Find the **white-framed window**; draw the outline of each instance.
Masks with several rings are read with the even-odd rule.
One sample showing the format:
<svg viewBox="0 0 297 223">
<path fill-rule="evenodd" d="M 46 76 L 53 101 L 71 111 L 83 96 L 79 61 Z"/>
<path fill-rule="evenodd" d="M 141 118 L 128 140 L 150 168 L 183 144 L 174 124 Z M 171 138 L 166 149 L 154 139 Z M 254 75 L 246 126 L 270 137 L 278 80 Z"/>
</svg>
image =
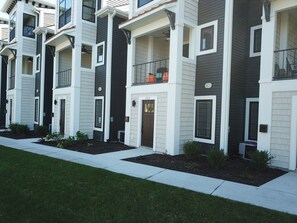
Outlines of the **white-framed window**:
<svg viewBox="0 0 297 223">
<path fill-rule="evenodd" d="M 154 0 L 137 0 L 137 8 L 139 8 L 143 6 L 148 4 L 149 3 L 153 1 Z"/>
<path fill-rule="evenodd" d="M 99 66 L 104 65 L 105 59 L 105 42 L 101 42 L 99 43 L 98 43 L 96 47 L 97 49 L 97 53 L 96 62 L 97 66 Z"/>
<path fill-rule="evenodd" d="M 246 104 L 245 123 L 245 135 L 244 140 L 247 141 L 257 141 L 258 125 L 258 120 L 259 102 L 259 98 L 247 98 L 246 100 Z"/>
<path fill-rule="evenodd" d="M 103 96 L 99 96 L 94 98 L 95 111 L 94 120 L 94 129 L 99 131 L 103 131 L 104 117 L 104 98 Z"/>
<path fill-rule="evenodd" d="M 212 96 L 196 96 L 195 98 L 194 119 L 195 120 L 194 127 L 194 140 L 197 141 L 205 143 L 214 144 L 215 142 L 215 134 L 216 112 L 216 96 L 210 95 Z"/>
<path fill-rule="evenodd" d="M 218 28 L 218 20 L 216 20 L 211 22 L 203 24 L 198 26 L 198 35 L 197 33 L 198 39 L 198 44 L 197 55 L 203 55 L 217 52 L 217 48 Z"/>
<path fill-rule="evenodd" d="M 36 69 L 36 73 L 40 72 L 40 54 L 36 56 L 35 63 Z"/>
<path fill-rule="evenodd" d="M 37 97 L 35 97 L 34 102 L 34 123 L 37 124 L 39 123 L 39 98 Z"/>
<path fill-rule="evenodd" d="M 254 57 L 262 55 L 261 54 L 261 50 L 262 32 L 262 25 L 257 25 L 259 26 L 254 26 L 250 28 L 250 57 Z"/>
<path fill-rule="evenodd" d="M 26 37 L 33 38 L 34 40 L 35 36 L 35 33 L 32 31 L 35 29 L 36 25 L 36 17 L 33 15 L 28 14 L 24 13 L 23 14 L 23 36 Z"/>
</svg>

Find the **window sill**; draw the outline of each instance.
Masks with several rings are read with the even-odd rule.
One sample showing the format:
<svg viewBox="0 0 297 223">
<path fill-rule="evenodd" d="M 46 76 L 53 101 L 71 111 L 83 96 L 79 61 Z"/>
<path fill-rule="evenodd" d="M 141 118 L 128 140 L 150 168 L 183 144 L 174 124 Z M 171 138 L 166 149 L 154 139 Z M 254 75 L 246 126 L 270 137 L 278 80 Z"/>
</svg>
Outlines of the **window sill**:
<svg viewBox="0 0 297 223">
<path fill-rule="evenodd" d="M 193 140 L 198 142 L 210 144 L 215 144 L 214 139 L 210 139 L 200 138 L 193 137 L 195 138 Z"/>
</svg>

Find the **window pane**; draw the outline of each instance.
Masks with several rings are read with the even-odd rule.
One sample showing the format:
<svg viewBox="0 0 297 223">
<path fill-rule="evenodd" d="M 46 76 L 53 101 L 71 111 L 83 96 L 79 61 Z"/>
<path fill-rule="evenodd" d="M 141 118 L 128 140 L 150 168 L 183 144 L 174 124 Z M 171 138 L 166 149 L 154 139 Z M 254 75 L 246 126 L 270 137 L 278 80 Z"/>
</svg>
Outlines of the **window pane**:
<svg viewBox="0 0 297 223">
<path fill-rule="evenodd" d="M 36 122 L 38 122 L 39 116 L 39 102 L 38 104 L 39 100 L 37 99 L 35 99 L 35 105 L 34 120 Z"/>
<path fill-rule="evenodd" d="M 39 71 L 40 69 L 40 57 L 38 57 L 40 56 L 36 57 L 36 70 Z"/>
<path fill-rule="evenodd" d="M 212 100 L 201 100 L 196 102 L 196 117 L 195 122 L 196 120 L 195 127 L 195 137 L 200 138 L 211 139 L 211 135 L 212 117 Z"/>
<path fill-rule="evenodd" d="M 254 31 L 254 53 L 261 52 L 261 45 L 262 33 L 262 29 L 258 29 Z"/>
<path fill-rule="evenodd" d="M 102 128 L 103 119 L 102 118 L 103 103 L 102 99 L 96 99 L 95 102 L 95 127 L 98 128 Z"/>
<path fill-rule="evenodd" d="M 95 22 L 95 17 L 94 12 L 95 14 L 95 8 L 91 8 L 84 6 L 83 7 L 83 16 L 82 14 L 83 19 L 91 22 Z"/>
<path fill-rule="evenodd" d="M 154 0 L 138 0 L 138 7 L 140 7 Z"/>
<path fill-rule="evenodd" d="M 83 6 L 87 6 L 91 8 L 95 8 L 95 0 L 84 0 L 83 2 Z"/>
<path fill-rule="evenodd" d="M 60 1 L 59 10 L 59 28 L 63 27 L 65 25 L 71 21 L 71 14 L 72 0 L 62 0 Z"/>
<path fill-rule="evenodd" d="M 188 58 L 189 56 L 189 44 L 184 44 L 183 47 L 183 57 L 184 57 Z"/>
<path fill-rule="evenodd" d="M 97 51 L 97 63 L 102 63 L 104 58 L 103 51 L 103 45 L 99 45 L 101 46 L 98 46 Z"/>
<path fill-rule="evenodd" d="M 213 49 L 214 33 L 214 26 L 209 26 L 211 27 L 208 27 L 201 29 L 201 38 L 200 49 L 201 51 Z"/>
<path fill-rule="evenodd" d="M 249 119 L 249 126 L 248 139 L 251 140 L 257 140 L 258 124 L 258 102 L 250 102 Z"/>
<path fill-rule="evenodd" d="M 33 31 L 35 28 L 35 16 L 29 15 L 28 14 L 24 14 L 23 17 L 23 36 L 29 37 L 31 38 L 35 38 L 35 35 Z"/>
</svg>

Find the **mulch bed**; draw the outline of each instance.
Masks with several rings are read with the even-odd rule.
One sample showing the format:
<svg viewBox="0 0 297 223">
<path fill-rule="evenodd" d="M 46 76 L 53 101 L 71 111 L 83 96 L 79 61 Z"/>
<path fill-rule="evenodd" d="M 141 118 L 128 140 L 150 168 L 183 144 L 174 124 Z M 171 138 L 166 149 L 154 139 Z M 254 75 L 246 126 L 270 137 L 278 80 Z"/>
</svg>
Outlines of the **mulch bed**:
<svg viewBox="0 0 297 223">
<path fill-rule="evenodd" d="M 134 147 L 130 147 L 125 145 L 121 143 L 115 142 L 102 142 L 94 140 L 88 140 L 88 142 L 83 144 L 79 144 L 77 143 L 68 147 L 67 147 L 64 149 L 75 151 L 91 154 L 96 155 L 94 154 L 99 154 L 113 152 L 125 150 L 134 149 Z M 57 145 L 57 143 L 53 141 L 42 141 L 40 142 L 36 142 L 43 145 L 53 146 L 56 147 Z"/>
<path fill-rule="evenodd" d="M 184 157 L 184 155 L 173 156 L 158 154 L 154 154 L 150 155 L 142 156 L 126 159 L 125 160 L 137 163 L 145 164 L 168 169 L 200 175 L 226 180 L 234 182 L 246 184 L 255 186 L 259 186 L 264 184 L 288 172 L 279 169 L 267 168 L 264 170 L 256 170 L 251 167 L 250 161 L 241 159 L 240 157 L 233 157 L 228 159 L 227 164 L 224 168 L 219 169 L 215 169 L 209 166 L 206 157 L 201 157 L 200 161 L 187 161 Z"/>
<path fill-rule="evenodd" d="M 36 134 L 34 131 L 30 131 L 28 134 L 24 135 L 17 134 L 10 131 L 2 131 L 4 132 L 0 132 L 0 137 L 5 137 L 15 139 L 23 139 L 36 138 L 40 138 L 40 134 Z"/>
</svg>

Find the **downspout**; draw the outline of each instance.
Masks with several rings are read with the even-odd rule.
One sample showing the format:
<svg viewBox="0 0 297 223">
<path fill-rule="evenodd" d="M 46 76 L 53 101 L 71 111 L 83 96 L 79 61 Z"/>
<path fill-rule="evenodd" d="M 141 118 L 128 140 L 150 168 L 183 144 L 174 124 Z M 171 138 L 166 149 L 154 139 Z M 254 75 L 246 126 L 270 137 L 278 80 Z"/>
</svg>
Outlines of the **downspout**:
<svg viewBox="0 0 297 223">
<path fill-rule="evenodd" d="M 112 14 L 108 14 L 108 26 L 107 37 L 106 58 L 106 84 L 105 105 L 105 110 L 104 139 L 105 142 L 110 139 L 110 130 L 111 114 L 110 116 L 111 108 L 111 86 L 112 66 L 112 47 L 113 27 L 113 19 L 116 14 L 115 8 Z"/>
<path fill-rule="evenodd" d="M 42 55 L 40 55 L 40 85 L 39 104 L 40 109 L 39 110 L 39 123 L 42 127 L 43 126 L 44 120 L 44 95 L 45 77 L 45 61 L 46 49 L 45 45 L 46 44 L 42 44 Z M 44 43 L 46 40 L 47 31 L 46 30 L 43 34 L 42 32 L 42 43 Z"/>
</svg>

